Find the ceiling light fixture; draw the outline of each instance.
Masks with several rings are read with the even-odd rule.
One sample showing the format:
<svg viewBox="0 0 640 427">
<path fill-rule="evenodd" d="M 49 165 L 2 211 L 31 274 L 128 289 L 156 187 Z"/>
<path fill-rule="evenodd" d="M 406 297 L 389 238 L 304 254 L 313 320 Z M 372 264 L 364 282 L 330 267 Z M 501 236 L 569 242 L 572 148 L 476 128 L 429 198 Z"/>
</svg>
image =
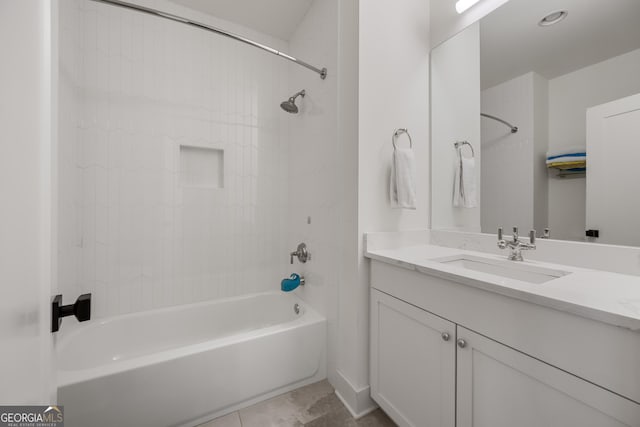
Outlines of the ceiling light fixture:
<svg viewBox="0 0 640 427">
<path fill-rule="evenodd" d="M 456 3 L 455 8 L 456 6 L 456 11 L 460 14 L 464 13 L 465 11 L 480 1 L 478 0 L 458 0 Z"/>
<path fill-rule="evenodd" d="M 556 11 L 548 14 L 541 19 L 538 24 L 540 26 L 550 26 L 558 23 L 566 18 L 569 13 L 565 10 L 559 10 L 561 11 Z"/>
</svg>

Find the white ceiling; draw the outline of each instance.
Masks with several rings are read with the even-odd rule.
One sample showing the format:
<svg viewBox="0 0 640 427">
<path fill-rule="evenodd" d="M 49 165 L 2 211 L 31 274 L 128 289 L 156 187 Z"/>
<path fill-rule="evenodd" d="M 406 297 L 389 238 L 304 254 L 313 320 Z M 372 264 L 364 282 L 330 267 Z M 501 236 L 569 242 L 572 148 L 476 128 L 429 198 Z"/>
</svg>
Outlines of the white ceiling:
<svg viewBox="0 0 640 427">
<path fill-rule="evenodd" d="M 313 0 L 171 0 L 174 2 L 198 11 L 247 27 L 283 40 L 288 41 L 295 30 L 307 12 Z"/>
<path fill-rule="evenodd" d="M 550 79 L 635 49 L 640 48 L 640 0 L 511 0 L 481 20 L 481 52 L 482 88 L 488 88 L 530 71 L 534 71 Z M 538 27 L 538 21 L 550 12 L 562 9 L 568 10 L 568 16 L 564 21 L 549 27 Z"/>
</svg>

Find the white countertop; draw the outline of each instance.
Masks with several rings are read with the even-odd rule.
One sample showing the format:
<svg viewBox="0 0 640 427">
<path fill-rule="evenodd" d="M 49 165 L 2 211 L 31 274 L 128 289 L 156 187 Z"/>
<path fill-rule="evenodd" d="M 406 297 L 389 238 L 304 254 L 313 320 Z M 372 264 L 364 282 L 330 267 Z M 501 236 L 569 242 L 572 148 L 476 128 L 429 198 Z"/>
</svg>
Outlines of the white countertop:
<svg viewBox="0 0 640 427">
<path fill-rule="evenodd" d="M 640 277 L 536 261 L 526 261 L 527 251 L 522 252 L 525 259 L 522 263 L 533 266 L 560 270 L 571 273 L 540 285 L 502 277 L 435 261 L 440 258 L 458 255 L 469 255 L 486 259 L 505 261 L 506 257 L 486 253 L 425 244 L 420 244 L 392 249 L 372 249 L 365 252 L 366 257 L 393 265 L 507 296 L 636 331 L 640 331 Z"/>
</svg>

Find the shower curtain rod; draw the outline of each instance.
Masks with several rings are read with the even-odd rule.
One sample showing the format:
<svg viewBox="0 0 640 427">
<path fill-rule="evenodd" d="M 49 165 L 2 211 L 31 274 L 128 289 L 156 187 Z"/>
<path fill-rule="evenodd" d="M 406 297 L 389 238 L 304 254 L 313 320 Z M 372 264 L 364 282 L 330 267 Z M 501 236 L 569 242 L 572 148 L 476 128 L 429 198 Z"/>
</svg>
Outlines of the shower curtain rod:
<svg viewBox="0 0 640 427">
<path fill-rule="evenodd" d="M 249 39 L 223 30 L 218 28 L 175 15 L 147 7 L 134 4 L 118 0 L 90 0 L 92 1 L 121 7 L 174 21 L 212 32 L 255 47 L 266 51 L 275 55 L 286 59 L 313 71 L 319 74 L 321 79 L 325 79 L 327 75 L 327 68 L 319 69 L 301 60 L 272 48 Z"/>
<path fill-rule="evenodd" d="M 494 116 L 488 114 L 482 113 L 480 113 L 481 116 L 500 122 L 507 126 L 511 129 L 511 133 L 517 133 L 518 131 L 518 127 L 512 125 L 506 121 Z"/>
</svg>

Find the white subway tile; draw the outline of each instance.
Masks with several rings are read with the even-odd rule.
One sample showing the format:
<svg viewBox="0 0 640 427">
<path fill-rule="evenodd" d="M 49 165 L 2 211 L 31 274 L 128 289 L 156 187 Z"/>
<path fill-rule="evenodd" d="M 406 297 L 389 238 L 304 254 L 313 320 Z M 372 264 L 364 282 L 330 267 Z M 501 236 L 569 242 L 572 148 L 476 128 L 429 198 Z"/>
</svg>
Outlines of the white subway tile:
<svg viewBox="0 0 640 427">
<path fill-rule="evenodd" d="M 278 60 L 253 49 L 188 28 L 103 5 L 81 3 L 63 8 L 65 33 L 61 38 L 61 62 L 78 71 L 71 74 L 83 88 L 80 96 L 73 94 L 73 82 L 61 89 L 61 165 L 69 165 L 60 175 L 60 216 L 68 220 L 60 222 L 60 288 L 95 291 L 97 317 L 277 288 L 290 248 L 284 246 L 288 207 L 288 129 L 292 118 L 281 113 L 277 105 L 290 93 L 286 78 L 289 68 Z M 178 150 L 180 143 L 224 149 L 224 188 L 216 190 L 189 190 L 180 186 Z M 317 150 L 317 158 L 303 156 L 302 172 L 332 154 Z M 328 194 L 327 186 L 312 186 L 318 194 Z M 325 142 L 315 138 L 311 143 Z"/>
</svg>

